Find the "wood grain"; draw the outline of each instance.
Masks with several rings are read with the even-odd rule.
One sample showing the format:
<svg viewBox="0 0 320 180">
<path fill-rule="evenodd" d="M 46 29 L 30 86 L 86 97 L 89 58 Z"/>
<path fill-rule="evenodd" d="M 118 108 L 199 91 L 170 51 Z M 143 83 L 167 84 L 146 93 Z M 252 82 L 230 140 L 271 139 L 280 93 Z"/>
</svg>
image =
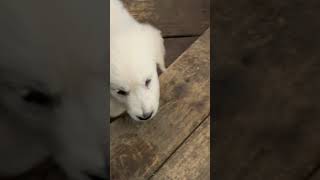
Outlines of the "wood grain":
<svg viewBox="0 0 320 180">
<path fill-rule="evenodd" d="M 155 180 L 210 180 L 210 116 L 202 123 L 200 127 L 196 129 L 196 130 L 176 152 L 166 162 L 161 169 L 150 179 Z"/>
<path fill-rule="evenodd" d="M 188 136 L 209 114 L 210 104 L 209 82 L 210 70 L 209 66 L 210 60 L 209 54 L 210 50 L 210 30 L 207 30 L 189 49 L 182 54 L 160 78 L 161 84 L 161 105 L 157 116 L 151 121 L 142 124 L 122 119 L 116 121 L 111 124 L 111 179 L 122 180 L 127 180 L 144 179 L 150 177 L 155 171 L 175 150 Z"/>
<path fill-rule="evenodd" d="M 131 14 L 137 19 L 142 22 L 148 22 L 154 25 L 162 30 L 164 36 L 178 36 L 195 35 L 199 35 L 203 33 L 209 26 L 210 16 L 210 0 L 123 0 Z"/>
</svg>

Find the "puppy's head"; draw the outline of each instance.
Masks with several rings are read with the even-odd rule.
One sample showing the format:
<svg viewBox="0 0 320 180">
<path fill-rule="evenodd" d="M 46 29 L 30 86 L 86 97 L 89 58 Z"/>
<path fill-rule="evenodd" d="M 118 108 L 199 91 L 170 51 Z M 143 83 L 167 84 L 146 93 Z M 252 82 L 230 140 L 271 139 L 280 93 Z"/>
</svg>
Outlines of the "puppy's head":
<svg viewBox="0 0 320 180">
<path fill-rule="evenodd" d="M 111 47 L 110 52 L 111 56 L 110 65 L 110 92 L 113 97 L 126 106 L 127 111 L 131 118 L 138 121 L 142 121 L 150 119 L 157 113 L 159 104 L 159 82 L 157 70 L 157 64 L 161 71 L 165 71 L 164 59 L 165 51 L 163 41 L 160 31 L 151 26 L 146 24 L 142 24 L 134 28 L 120 32 L 111 36 Z"/>
</svg>

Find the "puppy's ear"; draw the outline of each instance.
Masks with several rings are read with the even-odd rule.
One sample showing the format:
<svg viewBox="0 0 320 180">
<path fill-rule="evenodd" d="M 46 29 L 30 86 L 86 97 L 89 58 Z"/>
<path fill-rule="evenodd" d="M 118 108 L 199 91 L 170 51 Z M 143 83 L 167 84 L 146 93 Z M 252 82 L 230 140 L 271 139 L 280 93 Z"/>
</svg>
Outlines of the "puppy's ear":
<svg viewBox="0 0 320 180">
<path fill-rule="evenodd" d="M 145 29 L 150 36 L 150 40 L 152 40 L 153 50 L 155 52 L 155 56 L 154 59 L 159 68 L 162 72 L 166 71 L 165 60 L 165 51 L 164 40 L 162 36 L 161 31 L 152 26 L 148 24 L 144 24 L 145 28 Z"/>
</svg>

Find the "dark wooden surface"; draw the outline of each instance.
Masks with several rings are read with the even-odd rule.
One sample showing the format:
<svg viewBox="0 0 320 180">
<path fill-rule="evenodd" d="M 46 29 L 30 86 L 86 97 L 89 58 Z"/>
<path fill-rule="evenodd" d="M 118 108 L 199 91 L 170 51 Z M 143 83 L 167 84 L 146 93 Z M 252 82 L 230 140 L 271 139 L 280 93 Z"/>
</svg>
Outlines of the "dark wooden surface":
<svg viewBox="0 0 320 180">
<path fill-rule="evenodd" d="M 320 180 L 320 171 L 320 89 L 320 38 L 319 34 L 320 30 L 320 1 L 314 0 L 305 1 L 301 0 L 285 1 L 272 0 L 268 1 L 262 0 L 246 0 L 242 1 L 232 0 L 227 1 L 215 0 L 214 5 L 214 34 L 216 72 L 214 85 L 216 92 L 215 108 L 217 113 L 217 119 L 215 153 L 215 179 L 230 180 Z"/>
</svg>

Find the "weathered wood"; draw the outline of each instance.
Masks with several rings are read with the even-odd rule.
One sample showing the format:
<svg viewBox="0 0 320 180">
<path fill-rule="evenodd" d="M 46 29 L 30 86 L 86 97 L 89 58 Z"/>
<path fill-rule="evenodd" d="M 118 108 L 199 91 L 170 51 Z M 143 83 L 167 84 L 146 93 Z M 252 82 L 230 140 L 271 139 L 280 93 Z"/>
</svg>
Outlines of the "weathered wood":
<svg viewBox="0 0 320 180">
<path fill-rule="evenodd" d="M 207 118 L 201 125 L 186 141 L 166 162 L 157 173 L 153 176 L 152 180 L 210 180 L 210 118 Z"/>
<path fill-rule="evenodd" d="M 216 131 L 215 158 L 217 163 L 215 165 L 216 179 L 234 180 L 309 180 L 319 167 L 320 161 L 320 105 L 320 85 L 319 81 L 320 73 L 320 60 L 319 41 L 320 23 L 318 19 L 320 12 L 319 0 L 301 1 L 279 1 L 275 0 L 265 1 L 246 0 L 242 1 L 231 0 L 231 1 L 219 0 L 215 1 L 214 17 L 216 37 L 215 46 L 217 47 L 215 72 L 215 102 L 218 121 Z"/>
<path fill-rule="evenodd" d="M 197 37 L 188 37 L 170 38 L 165 38 L 166 57 L 165 59 L 166 65 L 167 67 L 171 65 L 189 46 L 200 36 L 195 36 Z"/>
<path fill-rule="evenodd" d="M 160 77 L 161 85 L 161 95 L 160 108 L 156 117 L 151 121 L 143 123 L 135 123 L 131 121 L 117 120 L 111 124 L 111 179 L 126 180 L 144 179 L 150 177 L 155 171 L 175 150 L 202 121 L 208 116 L 210 107 L 209 98 L 210 98 L 209 85 L 210 42 L 209 37 L 211 31 L 207 30 L 188 50 L 173 63 L 166 73 Z"/>
<path fill-rule="evenodd" d="M 210 19 L 210 0 L 145 0 L 123 0 L 128 8 L 128 9 L 132 15 L 142 22 L 149 22 L 153 24 L 162 30 L 164 36 L 173 36 L 196 35 L 200 35 L 208 28 Z"/>
</svg>

